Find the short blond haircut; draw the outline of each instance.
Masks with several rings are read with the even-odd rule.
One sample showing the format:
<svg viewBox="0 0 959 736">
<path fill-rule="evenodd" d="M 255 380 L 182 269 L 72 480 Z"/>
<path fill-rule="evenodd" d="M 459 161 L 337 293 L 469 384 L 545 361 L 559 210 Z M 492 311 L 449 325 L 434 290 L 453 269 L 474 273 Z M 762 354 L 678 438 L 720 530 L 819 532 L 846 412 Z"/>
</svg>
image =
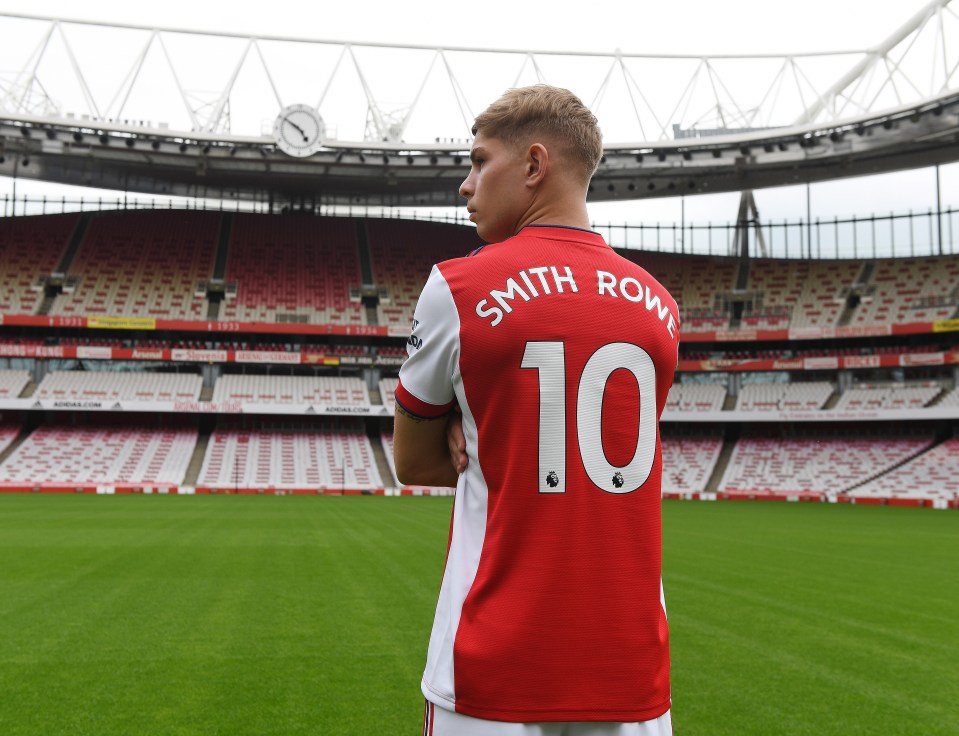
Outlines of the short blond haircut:
<svg viewBox="0 0 959 736">
<path fill-rule="evenodd" d="M 588 183 L 599 164 L 603 151 L 602 138 L 597 119 L 575 94 L 566 89 L 539 84 L 527 87 L 510 89 L 476 118 L 471 132 L 475 135 L 479 133 L 501 140 L 509 145 L 526 145 L 541 136 L 558 147 L 573 167 L 579 165 L 584 181 Z"/>
</svg>

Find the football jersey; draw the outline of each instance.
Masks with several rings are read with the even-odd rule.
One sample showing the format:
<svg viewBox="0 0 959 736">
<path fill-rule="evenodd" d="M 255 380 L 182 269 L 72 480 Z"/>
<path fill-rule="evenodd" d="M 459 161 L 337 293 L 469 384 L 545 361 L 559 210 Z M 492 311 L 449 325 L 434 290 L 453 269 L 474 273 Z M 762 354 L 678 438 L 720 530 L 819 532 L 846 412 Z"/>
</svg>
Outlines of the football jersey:
<svg viewBox="0 0 959 736">
<path fill-rule="evenodd" d="M 641 721 L 658 717 L 670 708 L 668 632 L 661 580 L 661 450 L 658 424 L 678 361 L 679 319 L 675 300 L 644 269 L 615 253 L 598 233 L 569 227 L 527 226 L 510 239 L 434 266 L 415 309 L 412 332 L 395 399 L 408 413 L 437 418 L 456 405 L 461 409 L 469 464 L 457 484 L 447 554 L 422 684 L 424 696 L 438 706 L 479 718 L 507 721 Z"/>
</svg>

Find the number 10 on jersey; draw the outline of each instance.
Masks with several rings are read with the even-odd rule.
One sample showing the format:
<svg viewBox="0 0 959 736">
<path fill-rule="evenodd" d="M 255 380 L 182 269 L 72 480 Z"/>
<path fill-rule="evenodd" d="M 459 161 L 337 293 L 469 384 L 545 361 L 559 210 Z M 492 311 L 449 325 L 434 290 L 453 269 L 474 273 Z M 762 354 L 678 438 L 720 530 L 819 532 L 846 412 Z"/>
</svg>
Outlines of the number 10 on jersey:
<svg viewBox="0 0 959 736">
<path fill-rule="evenodd" d="M 655 366 L 649 354 L 639 346 L 629 343 L 608 343 L 594 352 L 578 377 L 569 377 L 577 381 L 576 402 L 576 428 L 567 427 L 566 396 L 566 364 L 564 343 L 559 341 L 532 341 L 526 343 L 521 368 L 538 370 L 539 403 L 538 480 L 540 493 L 565 493 L 567 476 L 566 437 L 568 431 L 575 431 L 578 449 L 586 472 L 592 483 L 606 492 L 620 494 L 633 492 L 642 486 L 648 478 L 655 460 L 656 434 Z M 636 380 L 639 392 L 639 420 L 635 451 L 626 466 L 615 466 L 608 462 L 602 440 L 603 401 L 606 384 L 612 373 L 620 368 L 631 372 Z"/>
</svg>

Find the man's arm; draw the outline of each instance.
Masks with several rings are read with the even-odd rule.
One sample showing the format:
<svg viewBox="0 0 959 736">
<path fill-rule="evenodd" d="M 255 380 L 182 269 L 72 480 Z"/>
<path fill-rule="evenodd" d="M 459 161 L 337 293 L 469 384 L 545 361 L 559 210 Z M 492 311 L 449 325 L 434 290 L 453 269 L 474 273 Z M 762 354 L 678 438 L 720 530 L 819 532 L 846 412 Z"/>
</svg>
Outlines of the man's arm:
<svg viewBox="0 0 959 736">
<path fill-rule="evenodd" d="M 460 414 L 454 411 L 435 418 L 420 417 L 408 412 L 397 403 L 395 407 L 394 428 L 394 461 L 398 480 L 407 485 L 453 487 L 457 485 L 458 474 L 466 465 L 465 452 L 454 453 L 454 447 L 458 448 L 462 434 Z"/>
</svg>

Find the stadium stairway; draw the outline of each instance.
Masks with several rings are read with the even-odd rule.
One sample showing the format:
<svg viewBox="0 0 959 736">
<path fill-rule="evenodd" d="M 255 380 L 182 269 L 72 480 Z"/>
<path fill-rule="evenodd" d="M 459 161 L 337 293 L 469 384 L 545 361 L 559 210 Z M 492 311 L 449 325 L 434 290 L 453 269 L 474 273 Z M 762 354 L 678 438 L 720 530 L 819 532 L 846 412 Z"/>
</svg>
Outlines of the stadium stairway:
<svg viewBox="0 0 959 736">
<path fill-rule="evenodd" d="M 724 475 L 731 458 L 736 445 L 736 437 L 725 437 L 723 443 L 722 449 L 708 481 L 705 487 L 706 492 L 714 493 L 717 492 L 719 484 Z"/>
<path fill-rule="evenodd" d="M 30 434 L 30 430 L 23 428 L 17 436 L 0 454 L 0 465 L 17 450 L 26 440 Z"/>
<path fill-rule="evenodd" d="M 941 402 L 952 393 L 954 387 L 950 384 L 946 384 L 943 388 L 934 398 L 925 405 L 925 407 L 933 407 Z"/>
<path fill-rule="evenodd" d="M 841 397 L 841 393 L 837 390 L 831 394 L 823 405 L 820 411 L 825 411 L 833 409 L 839 401 Z"/>
<path fill-rule="evenodd" d="M 844 307 L 837 320 L 836 325 L 841 327 L 848 326 L 855 314 L 859 306 L 858 302 L 854 304 L 847 298 Z M 867 261 L 863 266 L 856 281 L 856 285 L 860 285 L 864 288 L 871 280 L 876 267 L 876 261 Z"/>
<path fill-rule="evenodd" d="M 225 277 L 229 253 L 229 246 L 232 235 L 234 223 L 234 216 L 230 213 L 225 213 L 221 216 L 217 240 L 217 244 L 214 257 L 214 264 L 211 279 L 223 281 Z M 208 292 L 207 297 L 208 301 L 206 318 L 210 320 L 219 320 L 222 300 L 211 299 Z"/>
<path fill-rule="evenodd" d="M 65 248 L 62 256 L 55 269 L 55 273 L 67 274 L 77 252 L 84 238 L 91 216 L 90 214 L 83 214 L 78 220 L 76 225 Z M 39 316 L 48 316 L 54 305 L 56 298 L 60 291 L 59 289 L 52 291 L 46 291 L 43 298 L 35 313 Z"/>
<path fill-rule="evenodd" d="M 69 270 L 82 242 L 84 238 L 92 215 L 88 214 L 83 214 L 78 221 L 76 226 L 65 249 L 62 257 L 56 268 L 57 273 L 67 274 Z"/>
<path fill-rule="evenodd" d="M 55 295 L 45 294 L 44 297 L 39 306 L 36 313 L 39 316 L 48 316 L 52 308 L 55 301 Z"/>
<path fill-rule="evenodd" d="M 856 309 L 856 308 L 847 298 L 847 300 L 837 320 L 837 326 L 848 326 Z"/>
<path fill-rule="evenodd" d="M 369 251 L 369 239 L 366 219 L 358 219 L 356 223 L 356 228 L 357 250 L 362 282 L 364 284 L 373 284 L 373 274 L 370 254 Z"/>
<path fill-rule="evenodd" d="M 366 219 L 358 219 L 356 223 L 356 232 L 357 252 L 361 276 L 361 283 L 365 285 L 374 284 L 372 264 L 369 246 L 369 236 Z M 367 303 L 365 310 L 368 326 L 379 326 L 376 306 L 372 303 Z M 383 478 L 389 478 L 388 474 Z"/>
<path fill-rule="evenodd" d="M 892 473 L 903 466 L 913 462 L 921 456 L 933 450 L 952 436 L 951 433 L 938 435 L 933 443 L 920 451 L 906 457 L 900 462 L 870 476 L 862 482 L 847 488 L 840 494 L 844 496 L 854 496 L 857 489 L 868 484 L 881 476 Z"/>
<path fill-rule="evenodd" d="M 393 475 L 390 468 L 383 445 L 378 437 L 371 436 L 370 441 L 373 457 L 376 463 L 377 468 L 384 483 L 387 487 L 393 483 Z"/>
<path fill-rule="evenodd" d="M 203 462 L 210 440 L 210 433 L 201 431 L 197 438 L 197 442 L 187 468 L 183 481 L 181 485 L 195 488 L 202 468 Z"/>
<path fill-rule="evenodd" d="M 225 279 L 227 265 L 229 245 L 232 235 L 234 220 L 233 214 L 229 213 L 224 213 L 221 219 L 212 275 L 212 279 Z"/>
<path fill-rule="evenodd" d="M 392 484 L 394 477 L 389 464 L 379 433 L 378 432 L 369 435 L 373 456 L 381 478 L 387 487 Z M 382 397 L 379 390 L 371 390 L 369 393 L 371 405 L 383 405 Z"/>
</svg>

